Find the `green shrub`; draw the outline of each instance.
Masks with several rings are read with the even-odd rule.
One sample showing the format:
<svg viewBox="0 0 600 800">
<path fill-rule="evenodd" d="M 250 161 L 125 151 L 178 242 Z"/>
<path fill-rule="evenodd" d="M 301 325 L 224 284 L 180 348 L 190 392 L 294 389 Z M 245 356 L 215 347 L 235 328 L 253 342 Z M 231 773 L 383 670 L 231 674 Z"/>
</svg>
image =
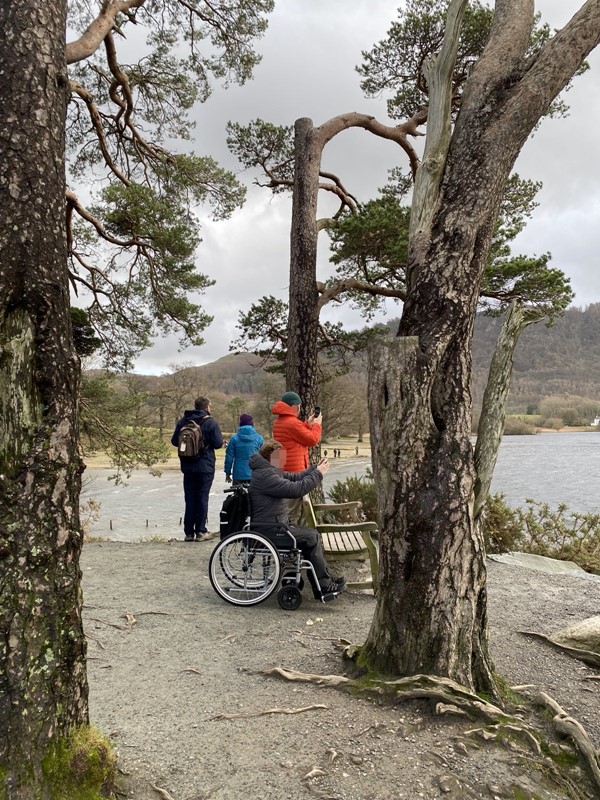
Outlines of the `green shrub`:
<svg viewBox="0 0 600 800">
<path fill-rule="evenodd" d="M 328 492 L 328 497 L 335 503 L 340 503 L 360 500 L 362 504 L 361 512 L 364 519 L 372 521 L 377 521 L 377 501 L 375 481 L 373 477 L 372 470 L 368 468 L 364 477 L 360 477 L 356 475 L 350 476 L 344 480 L 339 480 L 335 482 Z"/>
<path fill-rule="evenodd" d="M 590 421 L 598 414 L 599 407 L 598 400 L 574 395 L 564 395 L 562 396 L 549 396 L 544 398 L 539 404 L 539 413 L 546 418 L 557 418 L 561 420 L 563 425 L 574 426 L 578 426 L 589 425 Z"/>
<path fill-rule="evenodd" d="M 527 510 L 518 509 L 526 545 L 523 549 L 528 552 L 561 560 L 572 561 L 587 571 L 600 575 L 600 513 L 582 513 L 569 511 L 566 505 L 560 504 L 555 511 L 551 510 L 548 504 L 526 499 Z"/>
<path fill-rule="evenodd" d="M 521 551 L 561 560 L 572 561 L 587 571 L 600 575 L 600 514 L 571 512 L 563 503 L 554 511 L 546 504 L 527 499 L 525 508 L 514 509 L 507 505 L 504 494 L 494 494 L 486 499 L 482 528 L 486 553 L 504 553 L 514 551 Z M 375 484 L 371 470 L 367 470 L 365 477 L 354 475 L 333 484 L 328 493 L 329 498 L 336 503 L 360 500 L 363 504 L 362 512 L 365 519 L 377 521 L 377 501 Z"/>
<path fill-rule="evenodd" d="M 565 561 L 573 561 L 587 571 L 600 574 L 600 514 L 571 512 L 563 503 L 554 511 L 546 504 L 527 499 L 525 508 L 512 509 L 507 505 L 503 494 L 489 495 L 486 502 L 482 526 L 486 552 L 502 553 L 516 550 Z"/>
<path fill-rule="evenodd" d="M 504 494 L 496 494 L 487 496 L 484 512 L 482 527 L 486 552 L 491 553 L 504 553 L 522 549 L 523 530 L 518 509 L 513 509 L 506 504 Z"/>
</svg>

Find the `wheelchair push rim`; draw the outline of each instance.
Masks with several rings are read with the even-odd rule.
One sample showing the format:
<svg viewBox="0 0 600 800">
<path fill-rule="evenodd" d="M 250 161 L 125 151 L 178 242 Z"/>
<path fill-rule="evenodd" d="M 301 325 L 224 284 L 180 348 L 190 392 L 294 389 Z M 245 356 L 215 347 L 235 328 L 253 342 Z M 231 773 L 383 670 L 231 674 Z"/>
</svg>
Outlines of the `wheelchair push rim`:
<svg viewBox="0 0 600 800">
<path fill-rule="evenodd" d="M 278 586 L 281 570 L 280 558 L 275 548 L 268 540 L 251 532 L 242 531 L 230 535 L 219 543 L 211 555 L 209 565 L 209 576 L 211 584 L 218 595 L 231 604 L 242 606 L 258 604 L 267 599 Z"/>
</svg>

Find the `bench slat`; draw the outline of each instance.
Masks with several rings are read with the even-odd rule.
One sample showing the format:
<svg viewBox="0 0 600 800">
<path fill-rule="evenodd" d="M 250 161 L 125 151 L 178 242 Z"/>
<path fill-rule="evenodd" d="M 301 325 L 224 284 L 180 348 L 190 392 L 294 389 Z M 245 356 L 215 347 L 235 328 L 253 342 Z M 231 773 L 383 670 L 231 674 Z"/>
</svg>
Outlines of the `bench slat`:
<svg viewBox="0 0 600 800">
<path fill-rule="evenodd" d="M 308 526 L 316 529 L 320 534 L 324 552 L 329 560 L 368 560 L 371 568 L 372 579 L 368 581 L 348 582 L 348 588 L 372 588 L 376 593 L 378 581 L 378 551 L 373 539 L 378 534 L 377 523 L 355 519 L 351 521 L 356 512 L 362 505 L 359 501 L 340 504 L 318 504 L 314 506 L 307 495 L 304 502 L 305 521 Z M 335 512 L 343 512 L 344 521 L 336 523 L 321 523 L 322 514 L 335 517 Z"/>
<path fill-rule="evenodd" d="M 325 552 L 340 553 L 356 553 L 358 555 L 364 554 L 367 550 L 363 539 L 357 534 L 353 532 L 322 532 L 322 539 Z"/>
</svg>

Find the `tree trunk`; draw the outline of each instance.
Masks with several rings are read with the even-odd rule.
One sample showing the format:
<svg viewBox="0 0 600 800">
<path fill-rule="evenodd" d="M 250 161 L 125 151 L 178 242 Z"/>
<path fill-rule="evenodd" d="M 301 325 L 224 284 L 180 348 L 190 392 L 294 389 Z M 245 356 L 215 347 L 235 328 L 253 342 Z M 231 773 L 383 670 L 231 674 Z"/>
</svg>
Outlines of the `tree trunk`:
<svg viewBox="0 0 600 800">
<path fill-rule="evenodd" d="M 547 44 L 535 60 L 526 59 L 535 10 L 531 0 L 498 0 L 488 45 L 467 82 L 436 195 L 428 198 L 431 207 L 419 218 L 427 221 L 410 237 L 406 300 L 396 343 L 375 345 L 370 354 L 370 415 L 381 534 L 381 571 L 376 613 L 363 653 L 366 663 L 382 672 L 404 675 L 425 672 L 448 676 L 475 690 L 496 694 L 487 642 L 484 546 L 473 516 L 474 463 L 470 439 L 471 397 L 470 392 L 472 332 L 480 284 L 505 183 L 523 143 L 553 100 L 600 38 L 599 0 L 588 0 L 572 21 Z"/>
<path fill-rule="evenodd" d="M 509 393 L 513 366 L 513 355 L 521 332 L 529 325 L 542 318 L 544 313 L 534 314 L 513 302 L 506 313 L 490 365 L 478 428 L 474 459 L 476 472 L 474 508 L 474 516 L 477 522 L 485 505 L 491 483 L 504 428 L 507 398 Z"/>
<path fill-rule="evenodd" d="M 363 654 L 370 666 L 385 674 L 406 675 L 421 673 L 449 676 L 463 685 L 496 694 L 487 644 L 486 576 L 483 546 L 474 529 L 472 515 L 473 463 L 465 409 L 458 405 L 443 421 L 438 410 L 431 414 L 431 371 L 422 357 L 417 336 L 403 338 L 375 344 L 370 347 L 369 386 L 371 443 L 378 498 L 380 534 L 380 582 L 375 615 Z M 462 392 L 463 373 L 458 373 L 444 389 L 449 395 Z"/>
<path fill-rule="evenodd" d="M 41 762 L 51 744 L 88 718 L 85 642 L 81 621 L 79 493 L 82 467 L 77 448 L 77 401 L 79 385 L 79 363 L 73 347 L 70 323 L 65 230 L 65 121 L 67 94 L 65 55 L 66 2 L 43 4 L 27 0 L 0 4 L 0 107 L 0 205 L 3 215 L 0 248 L 0 764 L 7 797 L 12 800 L 46 796 Z"/>
<path fill-rule="evenodd" d="M 317 202 L 319 187 L 319 173 L 322 147 L 321 138 L 317 135 L 310 119 L 302 118 L 295 122 L 295 162 L 291 233 L 288 345 L 286 368 L 286 384 L 288 389 L 297 392 L 302 399 L 304 415 L 308 417 L 317 401 L 318 377 L 318 364 L 317 347 L 319 320 L 318 293 L 316 282 L 317 242 L 318 237 L 317 214 Z"/>
</svg>

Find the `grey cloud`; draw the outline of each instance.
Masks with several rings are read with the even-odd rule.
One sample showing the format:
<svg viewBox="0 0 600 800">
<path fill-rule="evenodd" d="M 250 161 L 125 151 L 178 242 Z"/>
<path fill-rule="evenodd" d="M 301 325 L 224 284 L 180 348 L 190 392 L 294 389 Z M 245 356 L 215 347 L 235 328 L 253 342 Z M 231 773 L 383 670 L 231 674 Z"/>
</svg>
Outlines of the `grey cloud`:
<svg viewBox="0 0 600 800">
<path fill-rule="evenodd" d="M 197 112 L 197 151 L 212 155 L 224 166 L 238 171 L 238 164 L 225 147 L 225 126 L 228 120 L 245 123 L 258 117 L 275 123 L 291 125 L 297 117 L 310 116 L 316 125 L 341 112 L 360 110 L 386 120 L 384 100 L 364 100 L 354 68 L 361 60 L 360 53 L 382 38 L 396 14 L 397 3 L 380 0 L 326 0 L 288 0 L 278 2 L 266 35 L 257 46 L 263 57 L 253 80 L 243 87 L 218 90 Z M 567 120 L 547 120 L 524 149 L 515 168 L 524 177 L 544 181 L 540 207 L 515 249 L 525 253 L 553 252 L 554 263 L 571 275 L 578 305 L 600 300 L 600 274 L 596 278 L 599 247 L 600 162 L 597 145 L 600 116 L 600 52 L 589 58 L 592 69 L 578 80 L 565 98 L 572 108 Z M 203 242 L 197 256 L 199 269 L 217 280 L 201 300 L 216 319 L 206 334 L 206 345 L 177 354 L 176 338 L 160 341 L 137 361 L 137 371 L 161 372 L 171 360 L 192 360 L 203 364 L 227 353 L 239 312 L 266 293 L 285 298 L 288 281 L 290 198 L 279 197 L 271 200 L 267 189 L 251 189 L 247 205 L 226 222 L 202 221 Z M 390 167 L 407 164 L 400 148 L 359 131 L 348 131 L 329 144 L 324 155 L 324 166 L 342 176 L 349 189 L 363 200 L 373 196 L 385 181 Z M 550 25 L 560 28 L 581 5 L 584 0 L 547 0 L 536 5 Z M 361 322 L 341 305 L 331 314 L 353 325 Z M 329 267 L 324 247 L 319 248 L 319 277 L 325 276 Z M 254 177 L 242 173 L 239 177 L 249 185 Z"/>
</svg>

